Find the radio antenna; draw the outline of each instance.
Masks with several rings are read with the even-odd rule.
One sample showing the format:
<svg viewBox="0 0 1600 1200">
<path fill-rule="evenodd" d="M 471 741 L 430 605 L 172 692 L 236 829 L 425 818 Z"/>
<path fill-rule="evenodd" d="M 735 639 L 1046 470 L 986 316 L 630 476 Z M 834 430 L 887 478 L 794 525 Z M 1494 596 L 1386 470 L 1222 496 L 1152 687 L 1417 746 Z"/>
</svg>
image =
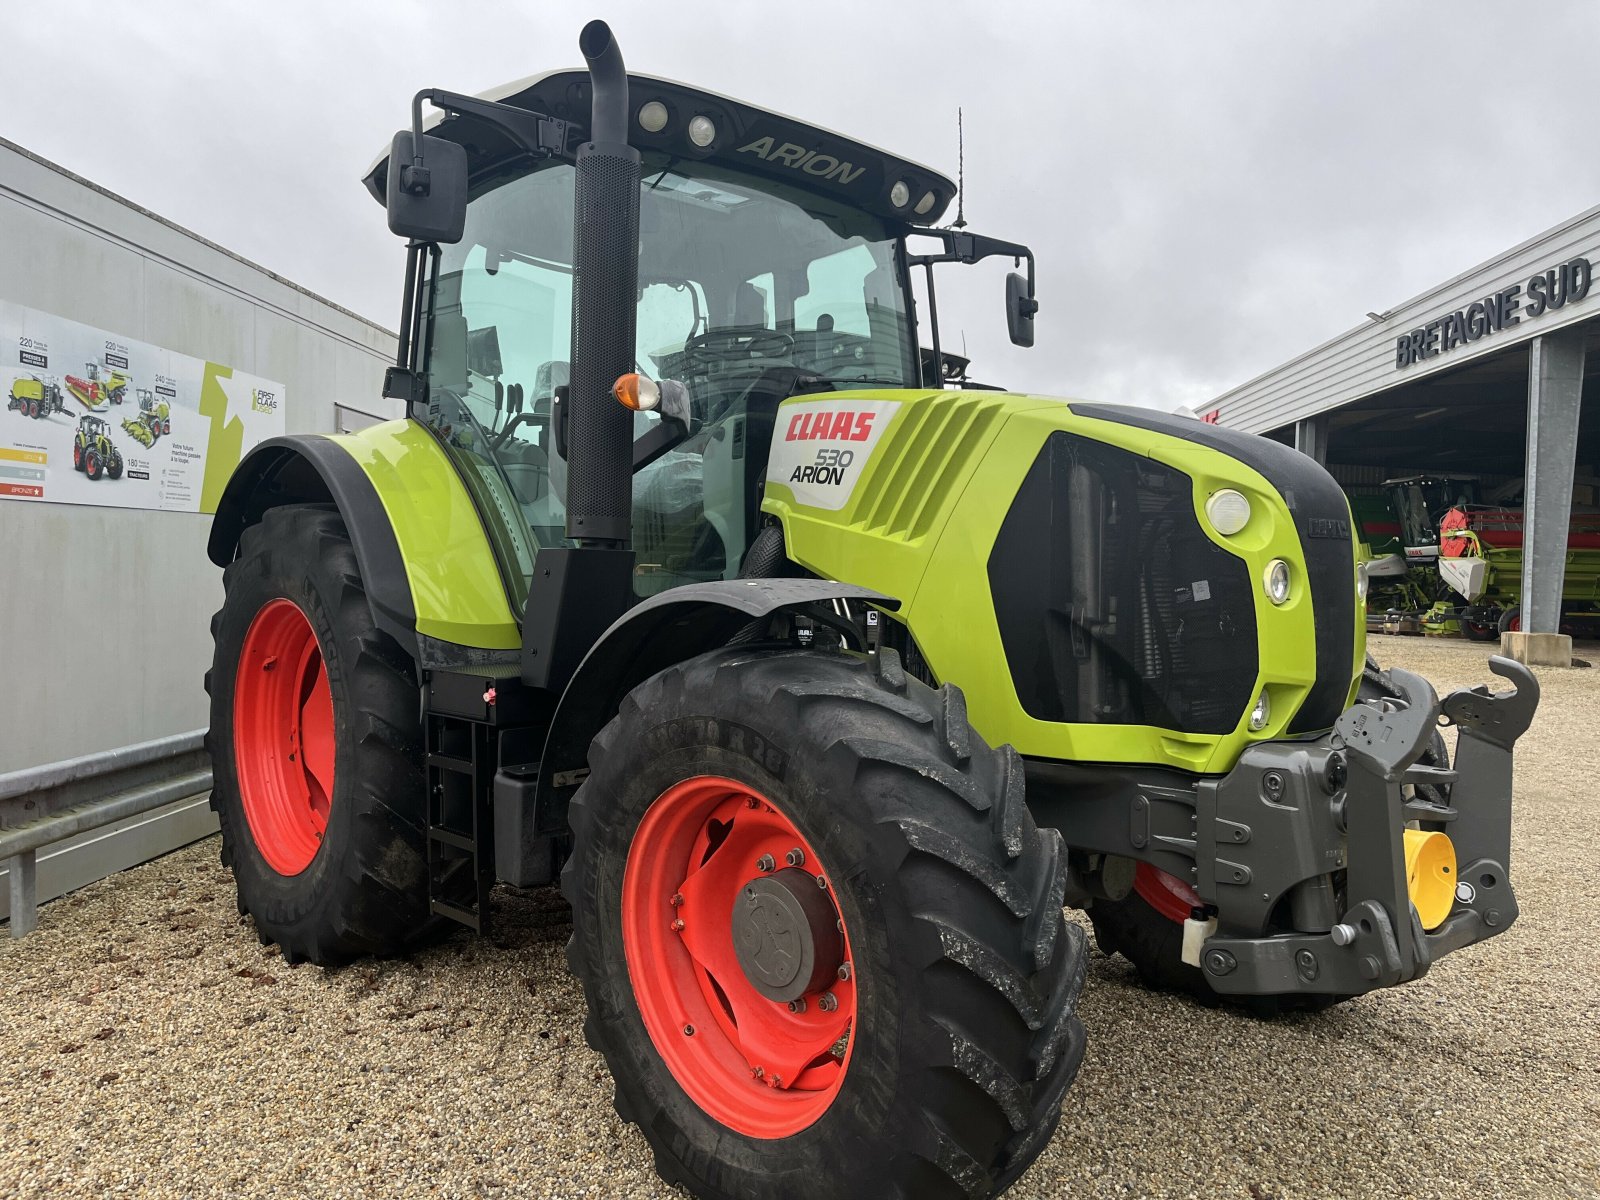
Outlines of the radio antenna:
<svg viewBox="0 0 1600 1200">
<path fill-rule="evenodd" d="M 958 105 L 958 183 L 957 194 L 958 210 L 951 228 L 960 229 L 965 228 L 967 223 L 964 218 L 964 137 L 963 110 Z"/>
</svg>

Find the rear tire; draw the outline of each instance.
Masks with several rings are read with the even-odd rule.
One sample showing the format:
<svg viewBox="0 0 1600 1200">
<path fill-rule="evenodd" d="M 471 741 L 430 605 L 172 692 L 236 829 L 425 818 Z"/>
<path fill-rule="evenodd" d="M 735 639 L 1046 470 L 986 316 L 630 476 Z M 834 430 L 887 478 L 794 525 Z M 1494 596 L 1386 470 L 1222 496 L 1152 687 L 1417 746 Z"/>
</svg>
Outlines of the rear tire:
<svg viewBox="0 0 1600 1200">
<path fill-rule="evenodd" d="M 1503 636 L 1507 632 L 1521 632 L 1520 606 L 1514 606 L 1501 612 L 1498 623 L 1498 634 Z"/>
<path fill-rule="evenodd" d="M 1132 964 L 1145 987 L 1184 994 L 1209 1007 L 1225 1002 L 1238 1005 L 1257 1016 L 1270 1017 L 1289 1011 L 1320 1011 L 1350 997 L 1296 993 L 1244 996 L 1219 993 L 1212 988 L 1203 971 L 1182 961 L 1182 896 L 1190 897 L 1197 906 L 1200 899 L 1190 886 L 1141 863 L 1135 887 L 1122 900 L 1095 899 L 1088 911 L 1099 948 L 1107 956 L 1119 953 Z M 1390 677 L 1369 653 L 1357 698 L 1368 701 L 1400 695 Z M 1419 760 L 1425 764 L 1449 767 L 1449 754 L 1441 733 L 1434 731 L 1431 747 Z"/>
<path fill-rule="evenodd" d="M 840 654 L 739 647 L 712 652 L 658 674 L 636 688 L 591 746 L 591 773 L 570 806 L 575 845 L 561 881 L 575 917 L 569 959 L 589 1002 L 586 1038 L 606 1057 L 616 1083 L 616 1108 L 650 1141 L 661 1176 L 704 1197 L 945 1197 L 990 1195 L 1014 1182 L 1048 1142 L 1083 1052 L 1084 1032 L 1074 1009 L 1085 971 L 1085 940 L 1062 914 L 1063 853 L 1057 832 L 1037 829 L 1025 805 L 1020 758 L 1009 746 L 993 751 L 968 726 L 962 694 L 951 686 L 935 691 L 907 677 L 891 651 L 870 659 Z M 775 1119 L 765 1135 L 735 1129 L 744 1103 L 754 1124 L 774 1099 L 732 1038 L 763 1023 L 752 1010 L 733 1031 L 705 997 L 749 989 L 745 976 L 727 975 L 734 987 L 685 992 L 678 1023 L 666 1029 L 649 994 L 665 978 L 699 978 L 688 934 L 651 959 L 636 954 L 638 896 L 629 855 L 686 782 L 710 777 L 732 785 L 753 814 L 706 825 L 734 846 L 745 821 L 775 810 L 818 855 L 853 969 L 839 1002 L 854 1011 L 843 1061 L 812 1060 L 832 1094 L 785 1093 L 807 1107 L 802 1121 Z M 716 842 L 697 844 L 685 863 L 683 909 L 659 895 L 661 929 L 698 904 L 694 872 L 717 862 Z M 728 1096 L 721 1122 L 691 1092 Z M 673 1045 L 670 1066 L 641 1011 Z M 759 881 L 765 866 L 736 866 Z"/>
<path fill-rule="evenodd" d="M 417 684 L 413 661 L 391 638 L 376 629 L 348 534 L 339 513 L 310 505 L 270 509 L 241 536 L 238 557 L 224 570 L 225 602 L 211 623 L 216 655 L 205 684 L 211 697 L 211 726 L 206 740 L 215 773 L 211 802 L 222 827 L 221 861 L 235 872 L 240 911 L 251 915 L 262 938 L 281 944 L 286 959 L 331 964 L 359 955 L 396 953 L 430 930 L 425 842 L 425 779 Z M 333 781 L 323 797 L 324 829 L 307 832 L 303 821 L 274 828 L 268 815 L 290 798 L 270 781 L 310 772 L 312 742 L 298 740 L 299 716 L 291 713 L 297 740 L 277 742 L 250 713 L 270 700 L 254 672 L 296 667 L 256 648 L 242 663 L 257 618 L 283 609 L 287 600 L 316 636 L 306 655 L 320 655 L 324 684 L 308 679 L 297 691 L 308 698 L 320 685 L 332 703 L 325 721 Z M 318 835 L 320 843 L 296 850 L 295 839 Z M 240 753 L 252 755 L 241 772 Z M 292 748 L 302 747 L 299 766 Z"/>
</svg>

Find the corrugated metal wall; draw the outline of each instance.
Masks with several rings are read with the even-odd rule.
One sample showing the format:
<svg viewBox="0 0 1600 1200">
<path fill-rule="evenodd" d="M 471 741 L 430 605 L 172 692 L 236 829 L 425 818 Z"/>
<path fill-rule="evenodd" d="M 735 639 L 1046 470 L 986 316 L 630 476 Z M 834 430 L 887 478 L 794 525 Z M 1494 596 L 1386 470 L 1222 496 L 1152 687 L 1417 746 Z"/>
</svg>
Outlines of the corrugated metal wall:
<svg viewBox="0 0 1600 1200">
<path fill-rule="evenodd" d="M 1205 411 L 1218 410 L 1218 423 L 1251 432 L 1264 432 L 1495 353 L 1535 337 L 1600 314 L 1600 278 L 1584 301 L 1522 320 L 1517 325 L 1405 367 L 1396 367 L 1396 339 L 1405 333 L 1514 284 L 1523 284 L 1535 271 L 1542 271 L 1579 256 L 1588 257 L 1600 270 L 1600 210 L 1600 205 L 1394 308 L 1383 322 L 1368 322 L 1217 398 Z"/>
</svg>

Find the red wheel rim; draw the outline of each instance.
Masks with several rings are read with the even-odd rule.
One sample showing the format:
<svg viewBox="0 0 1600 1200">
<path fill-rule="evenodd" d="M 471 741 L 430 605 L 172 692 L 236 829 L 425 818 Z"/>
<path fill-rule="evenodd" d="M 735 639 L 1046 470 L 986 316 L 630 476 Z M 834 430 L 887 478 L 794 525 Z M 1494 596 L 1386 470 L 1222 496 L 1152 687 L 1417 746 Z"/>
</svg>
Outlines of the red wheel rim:
<svg viewBox="0 0 1600 1200">
<path fill-rule="evenodd" d="M 1150 906 L 1170 920 L 1180 923 L 1192 917 L 1195 909 L 1203 907 L 1203 902 L 1193 887 L 1187 883 L 1146 863 L 1137 864 L 1134 889 Z"/>
<path fill-rule="evenodd" d="M 829 878 L 819 857 L 791 821 L 762 794 L 732 779 L 701 775 L 668 788 L 646 811 L 630 848 L 623 879 L 621 917 L 626 964 L 644 1026 L 675 1080 L 701 1109 L 724 1126 L 753 1138 L 774 1139 L 793 1135 L 814 1123 L 837 1096 L 848 1068 L 856 1010 L 856 983 L 848 933 L 840 918 L 844 962 L 851 966 L 806 996 L 804 1012 L 767 997 L 748 978 L 735 950 L 732 912 L 768 856 L 783 870 L 788 852 L 798 848 L 804 856 L 799 869 L 824 882 Z M 835 1007 L 825 1008 L 824 994 L 833 996 Z"/>
<path fill-rule="evenodd" d="M 304 871 L 315 857 L 327 825 L 334 780 L 334 712 L 325 663 L 313 629 L 302 610 L 290 600 L 280 598 L 270 601 L 257 613 L 246 634 L 240 656 L 234 690 L 234 743 L 236 764 L 243 808 L 254 842 L 268 866 L 281 875 L 292 876 Z"/>
</svg>

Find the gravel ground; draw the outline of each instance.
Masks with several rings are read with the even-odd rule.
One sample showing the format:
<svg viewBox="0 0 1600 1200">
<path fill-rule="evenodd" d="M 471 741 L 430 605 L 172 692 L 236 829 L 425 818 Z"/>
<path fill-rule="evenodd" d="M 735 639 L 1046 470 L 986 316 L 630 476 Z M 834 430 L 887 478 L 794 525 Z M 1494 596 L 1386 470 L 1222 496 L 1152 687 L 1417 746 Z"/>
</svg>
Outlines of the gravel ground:
<svg viewBox="0 0 1600 1200">
<path fill-rule="evenodd" d="M 359 963 L 338 971 L 288 966 L 235 913 L 231 877 L 218 866 L 214 838 L 46 906 L 39 932 L 0 951 L 0 1196 L 666 1196 L 640 1134 L 614 1119 L 604 1064 L 581 1041 L 581 993 L 564 969 L 565 909 L 553 891 L 500 894 L 500 930 L 493 942 L 460 938 L 407 961 Z M 1420 983 L 1359 999 L 1326 1013 L 1265 1023 L 1140 991 L 1123 960 L 1094 955 L 1082 1008 L 1090 1047 L 1056 1139 L 1011 1195 L 1121 1197 L 1600 1196 L 1600 830 L 1589 786 L 1600 773 L 1600 671 L 1545 671 L 1543 708 L 1517 759 L 1518 815 L 1512 869 L 1524 915 L 1507 935 L 1444 960 Z M 1447 687 L 1489 679 L 1481 645 L 1375 637 L 1375 653 Z"/>
</svg>

